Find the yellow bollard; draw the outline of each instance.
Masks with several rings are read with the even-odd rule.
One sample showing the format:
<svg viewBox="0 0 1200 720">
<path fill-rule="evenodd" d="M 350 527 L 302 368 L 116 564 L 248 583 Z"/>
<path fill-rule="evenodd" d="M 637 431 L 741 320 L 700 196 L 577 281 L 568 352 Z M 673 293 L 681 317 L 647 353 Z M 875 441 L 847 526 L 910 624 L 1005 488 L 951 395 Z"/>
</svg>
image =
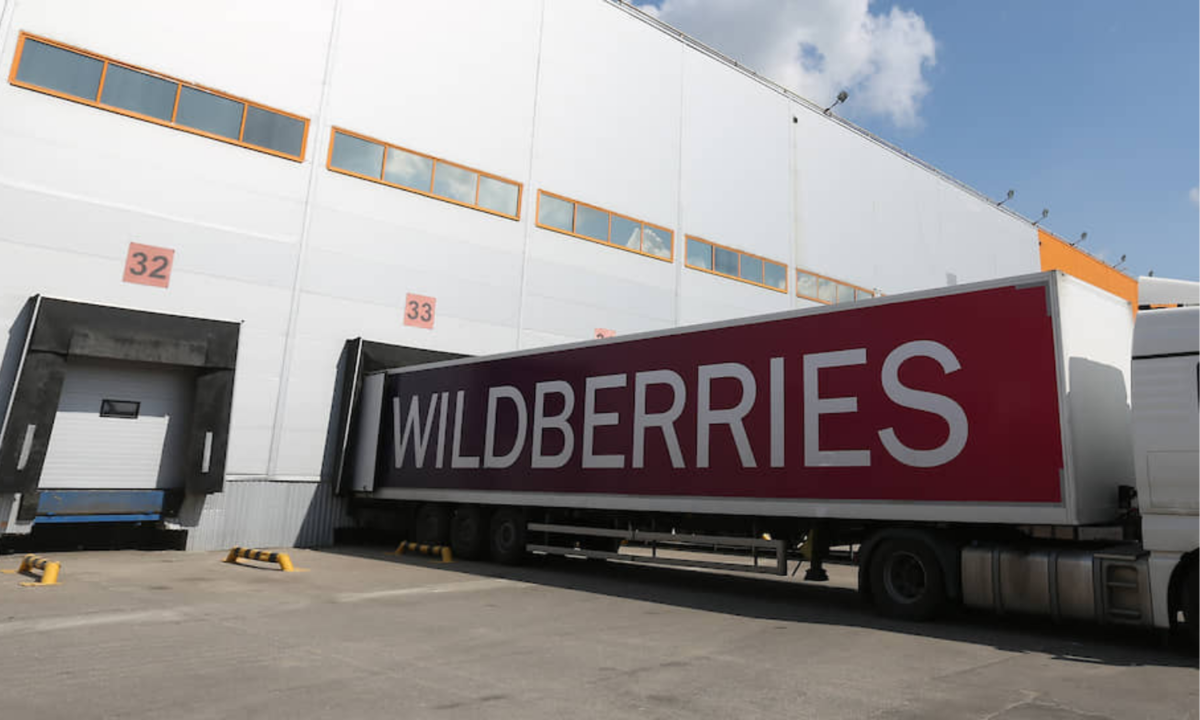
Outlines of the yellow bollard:
<svg viewBox="0 0 1200 720">
<path fill-rule="evenodd" d="M 307 572 L 303 569 L 295 568 L 287 553 L 275 553 L 263 550 L 235 547 L 228 552 L 224 562 L 232 564 L 239 564 L 237 559 L 241 558 L 278 564 L 282 572 Z"/>
<path fill-rule="evenodd" d="M 31 554 L 25 556 L 17 570 L 6 570 L 0 571 L 6 574 L 31 574 L 34 569 L 42 570 L 41 580 L 36 582 L 26 582 L 18 583 L 23 587 L 37 587 L 58 585 L 57 581 L 60 570 L 60 564 Z"/>
<path fill-rule="evenodd" d="M 410 551 L 439 557 L 443 563 L 448 563 L 453 562 L 452 550 L 449 546 L 420 544 L 406 541 L 402 541 L 393 553 L 395 555 L 403 555 L 406 551 Z"/>
</svg>

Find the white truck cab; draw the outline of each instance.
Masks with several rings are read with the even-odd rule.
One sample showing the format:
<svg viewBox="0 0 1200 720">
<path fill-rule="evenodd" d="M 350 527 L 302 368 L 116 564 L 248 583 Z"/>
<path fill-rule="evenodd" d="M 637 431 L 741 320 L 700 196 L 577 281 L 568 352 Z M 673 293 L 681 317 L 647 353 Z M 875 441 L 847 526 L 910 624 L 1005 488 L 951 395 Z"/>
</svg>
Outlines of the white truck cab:
<svg viewBox="0 0 1200 720">
<path fill-rule="evenodd" d="M 1142 548 L 1150 553 L 1149 567 L 1155 625 L 1163 628 L 1183 623 L 1195 639 L 1197 630 L 1197 549 L 1200 545 L 1200 411 L 1200 283 L 1142 277 L 1139 282 L 1139 301 L 1143 308 L 1136 319 L 1132 355 L 1132 410 L 1137 493 L 1142 523 Z"/>
</svg>

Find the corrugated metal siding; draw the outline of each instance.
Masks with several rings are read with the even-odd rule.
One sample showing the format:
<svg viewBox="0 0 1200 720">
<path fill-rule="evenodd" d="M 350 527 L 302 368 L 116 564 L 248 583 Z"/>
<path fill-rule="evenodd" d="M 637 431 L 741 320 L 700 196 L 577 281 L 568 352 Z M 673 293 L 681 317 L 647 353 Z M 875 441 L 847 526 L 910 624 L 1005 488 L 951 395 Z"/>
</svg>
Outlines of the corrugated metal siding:
<svg viewBox="0 0 1200 720">
<path fill-rule="evenodd" d="M 343 499 L 335 496 L 327 483 L 277 482 L 262 480 L 226 481 L 224 492 L 207 497 L 197 525 L 188 531 L 187 549 L 197 551 L 225 549 L 236 545 L 267 548 L 290 547 L 312 547 L 332 544 L 334 527 L 350 524 Z"/>
</svg>

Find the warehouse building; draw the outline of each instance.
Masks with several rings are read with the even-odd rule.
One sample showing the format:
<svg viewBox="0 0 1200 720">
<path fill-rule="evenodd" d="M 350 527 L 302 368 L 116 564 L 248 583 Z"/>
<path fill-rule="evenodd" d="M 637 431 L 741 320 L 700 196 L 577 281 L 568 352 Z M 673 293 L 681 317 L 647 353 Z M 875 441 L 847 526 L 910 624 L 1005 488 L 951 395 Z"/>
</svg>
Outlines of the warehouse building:
<svg viewBox="0 0 1200 720">
<path fill-rule="evenodd" d="M 152 521 L 188 531 L 188 548 L 325 543 L 348 518 L 339 476 L 357 378 L 370 369 L 450 355 L 477 355 L 858 299 L 1040 270 L 1053 237 L 962 184 L 630 7 L 610 0 L 387 2 L 380 0 L 215 1 L 196 5 L 129 0 L 0 0 L 0 65 L 10 72 L 0 91 L 0 321 L 8 331 L 0 371 L 0 534 L 26 534 L 35 523 Z"/>
</svg>

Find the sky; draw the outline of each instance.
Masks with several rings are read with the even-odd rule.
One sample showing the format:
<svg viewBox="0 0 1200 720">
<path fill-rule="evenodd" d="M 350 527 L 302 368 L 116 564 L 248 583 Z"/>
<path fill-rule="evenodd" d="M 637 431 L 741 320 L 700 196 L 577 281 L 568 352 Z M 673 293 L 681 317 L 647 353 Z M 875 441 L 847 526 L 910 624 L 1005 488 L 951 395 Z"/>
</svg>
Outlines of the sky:
<svg viewBox="0 0 1200 720">
<path fill-rule="evenodd" d="M 843 88 L 850 96 L 835 112 L 996 200 L 1015 190 L 1007 205 L 1031 220 L 1050 210 L 1041 226 L 1071 243 L 1088 234 L 1079 247 L 1110 263 L 1135 277 L 1149 273 L 1197 281 L 1200 259 L 1200 4 L 1193 0 L 1156 0 L 1134 3 L 1111 0 L 1008 0 L 988 3 L 941 0 L 731 0 L 648 0 L 637 3 L 642 9 L 814 102 L 827 106 Z"/>
</svg>

